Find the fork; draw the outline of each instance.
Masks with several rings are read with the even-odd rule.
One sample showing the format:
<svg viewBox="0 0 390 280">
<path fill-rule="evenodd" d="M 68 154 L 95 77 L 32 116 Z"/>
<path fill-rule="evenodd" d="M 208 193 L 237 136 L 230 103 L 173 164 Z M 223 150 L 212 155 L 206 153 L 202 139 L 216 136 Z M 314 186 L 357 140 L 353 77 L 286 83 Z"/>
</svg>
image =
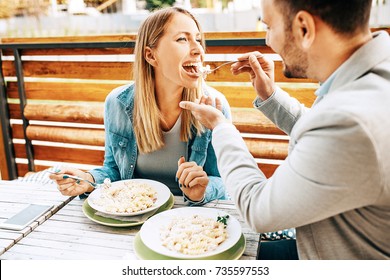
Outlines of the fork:
<svg viewBox="0 0 390 280">
<path fill-rule="evenodd" d="M 64 174 L 63 177 L 63 179 L 68 179 L 68 178 L 76 180 L 76 183 L 78 183 L 81 181 L 87 182 L 88 183 L 93 187 L 96 189 L 97 188 L 103 187 L 108 185 L 111 181 L 110 182 L 108 178 L 105 179 L 103 184 L 100 184 L 92 182 L 86 179 L 84 179 L 80 177 L 67 174 Z M 45 170 L 49 173 L 58 175 L 58 171 L 57 170 L 53 171 L 49 170 Z"/>
<path fill-rule="evenodd" d="M 209 69 L 211 68 L 206 66 L 210 66 L 208 65 L 206 65 L 205 69 L 206 67 L 206 73 L 209 74 L 226 65 L 231 64 L 236 62 L 240 62 L 238 60 L 235 60 L 231 61 L 225 62 L 218 66 L 213 69 Z"/>
<path fill-rule="evenodd" d="M 205 66 L 201 72 L 202 72 L 203 76 L 206 75 L 207 75 L 213 72 L 226 65 L 238 62 L 241 62 L 249 60 L 249 57 L 248 59 L 238 60 L 234 60 L 225 62 L 218 66 L 213 69 L 210 69 L 210 66 L 208 65 Z M 261 56 L 257 56 L 257 58 L 263 57 Z"/>
<path fill-rule="evenodd" d="M 220 65 L 219 65 L 213 69 L 212 68 L 211 70 L 209 65 L 206 65 L 204 72 L 206 72 L 206 74 L 209 74 L 215 71 L 216 70 L 217 70 L 223 66 L 237 62 L 241 62 L 249 60 L 249 58 L 248 58 L 241 60 L 237 60 L 237 59 L 235 60 L 227 61 L 223 63 Z M 260 55 L 258 56 L 256 56 L 256 58 L 260 58 L 264 56 Z"/>
<path fill-rule="evenodd" d="M 76 183 L 79 183 L 81 181 L 87 182 L 88 183 L 95 188 L 98 188 L 100 184 L 95 183 L 90 181 L 86 179 L 84 179 L 80 177 L 66 174 L 64 174 L 63 177 L 63 179 L 67 179 L 70 178 L 76 180 Z"/>
</svg>

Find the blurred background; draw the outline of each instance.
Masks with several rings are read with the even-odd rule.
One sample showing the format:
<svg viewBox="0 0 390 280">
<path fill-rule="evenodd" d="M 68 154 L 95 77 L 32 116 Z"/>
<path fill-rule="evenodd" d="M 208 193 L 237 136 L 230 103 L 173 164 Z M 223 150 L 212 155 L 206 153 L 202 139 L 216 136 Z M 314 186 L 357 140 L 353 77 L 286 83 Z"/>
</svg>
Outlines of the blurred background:
<svg viewBox="0 0 390 280">
<path fill-rule="evenodd" d="M 85 35 L 135 33 L 142 22 L 152 10 L 167 6 L 180 6 L 191 10 L 197 17 L 206 31 L 229 31 L 256 30 L 258 19 L 260 15 L 260 0 L 151 0 L 24 0 L 0 0 L 0 36 L 8 37 L 66 36 Z"/>
<path fill-rule="evenodd" d="M 261 12 L 260 7 L 261 0 L 128 0 L 0 0 L 0 37 L 37 37 L 66 36 L 133 33 L 137 31 L 139 25 L 152 10 L 166 6 L 180 6 L 191 10 L 197 17 L 206 31 L 247 31 L 262 30 L 263 26 L 259 20 Z M 390 26 L 390 0 L 374 0 L 371 21 L 371 27 Z"/>
</svg>

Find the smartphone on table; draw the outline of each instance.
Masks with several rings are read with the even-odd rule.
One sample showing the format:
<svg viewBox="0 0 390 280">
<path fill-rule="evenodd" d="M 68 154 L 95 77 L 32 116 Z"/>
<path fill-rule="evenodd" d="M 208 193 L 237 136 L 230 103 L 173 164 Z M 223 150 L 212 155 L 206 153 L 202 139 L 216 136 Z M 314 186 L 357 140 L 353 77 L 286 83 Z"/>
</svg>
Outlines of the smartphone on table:
<svg viewBox="0 0 390 280">
<path fill-rule="evenodd" d="M 21 230 L 23 229 L 52 208 L 54 207 L 51 205 L 46 205 L 30 204 L 25 208 L 20 211 L 0 224 L 0 228 L 16 230 Z"/>
</svg>

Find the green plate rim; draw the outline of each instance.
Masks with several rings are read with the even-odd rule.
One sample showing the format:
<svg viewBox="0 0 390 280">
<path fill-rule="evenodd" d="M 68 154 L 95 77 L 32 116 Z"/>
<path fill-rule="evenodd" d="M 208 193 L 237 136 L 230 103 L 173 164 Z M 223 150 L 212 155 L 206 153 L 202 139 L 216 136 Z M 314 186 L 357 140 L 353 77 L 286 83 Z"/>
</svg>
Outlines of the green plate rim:
<svg viewBox="0 0 390 280">
<path fill-rule="evenodd" d="M 94 214 L 98 211 L 94 209 L 88 204 L 88 199 L 86 199 L 83 204 L 82 206 L 82 210 L 85 216 L 92 221 L 103 225 L 115 227 L 129 227 L 141 225 L 146 221 L 137 222 L 133 222 L 123 221 L 111 218 L 108 218 L 96 215 Z M 170 197 L 167 202 L 160 207 L 151 217 L 156 214 L 170 209 L 173 207 L 174 203 L 174 197 L 171 193 Z"/>
<path fill-rule="evenodd" d="M 134 251 L 138 259 L 143 260 L 238 260 L 243 254 L 245 250 L 246 246 L 246 239 L 243 233 L 238 242 L 233 246 L 227 250 L 216 255 L 206 257 L 202 258 L 184 259 L 175 258 L 163 255 L 156 252 L 147 247 L 142 241 L 141 237 L 139 231 L 135 237 L 133 243 Z"/>
</svg>

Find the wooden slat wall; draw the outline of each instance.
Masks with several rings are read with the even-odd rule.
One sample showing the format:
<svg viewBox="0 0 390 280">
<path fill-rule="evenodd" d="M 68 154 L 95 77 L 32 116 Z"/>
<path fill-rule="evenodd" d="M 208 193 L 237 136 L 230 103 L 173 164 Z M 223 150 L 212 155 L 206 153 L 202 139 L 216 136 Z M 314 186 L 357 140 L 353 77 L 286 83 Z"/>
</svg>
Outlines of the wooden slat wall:
<svg viewBox="0 0 390 280">
<path fill-rule="evenodd" d="M 60 162 L 75 164 L 101 165 L 104 157 L 104 143 L 103 116 L 104 101 L 108 93 L 117 86 L 128 83 L 132 80 L 132 62 L 110 61 L 104 59 L 96 61 L 98 55 L 125 55 L 133 53 L 133 47 L 123 48 L 85 49 L 36 49 L 22 50 L 23 58 L 23 70 L 25 78 L 25 90 L 28 101 L 24 113 L 30 124 L 26 131 L 28 139 L 34 141 L 34 158 L 39 161 Z M 255 97 L 255 93 L 249 81 L 248 75 L 233 76 L 228 65 L 207 76 L 206 82 L 225 94 L 232 108 L 233 122 L 241 132 L 251 134 L 243 138 L 254 157 L 260 159 L 259 167 L 270 177 L 278 165 L 278 161 L 286 158 L 288 141 L 282 132 L 263 115 L 252 108 L 252 102 Z M 315 97 L 314 92 L 318 87 L 315 81 L 306 79 L 286 79 L 283 74 L 283 64 L 279 61 L 275 61 L 275 80 L 287 91 L 308 107 L 312 104 Z M 1 42 L 10 44 L 33 43 L 63 43 L 65 38 L 68 42 L 129 42 L 135 40 L 135 34 L 112 36 L 89 36 L 58 38 L 4 38 Z M 238 54 L 250 51 L 259 50 L 265 53 L 274 53 L 269 47 L 251 47 L 231 46 L 219 47 L 207 46 L 207 54 Z M 11 119 L 21 120 L 20 108 L 18 102 L 18 87 L 16 82 L 12 79 L 7 82 L 7 95 L 10 101 L 9 107 Z M 218 32 L 205 34 L 207 39 L 224 39 L 265 38 L 265 32 Z M 2 69 L 5 77 L 15 77 L 15 67 L 13 61 L 3 61 Z M 13 139 L 24 139 L 24 134 L 20 121 L 12 125 Z M 21 141 L 16 141 L 14 145 L 17 159 L 26 159 L 26 151 Z M 81 55 L 86 61 L 72 61 L 58 58 L 71 55 Z M 28 172 L 26 163 L 19 163 L 17 167 L 20 177 Z M 4 179 L 6 172 L 4 157 L 0 157 L 0 168 Z M 225 61 L 206 61 L 212 69 Z M 42 170 L 48 166 L 37 162 L 36 171 Z M 276 136 L 276 139 L 271 139 L 263 134 Z M 48 126 L 41 121 L 50 122 Z M 8 51 L 4 55 L 13 55 Z M 269 163 L 266 160 L 277 160 Z M 94 59 L 87 59 L 92 55 Z M 39 58 L 30 59 L 35 56 Z"/>
<path fill-rule="evenodd" d="M 28 99 L 35 100 L 47 99 L 50 95 L 50 100 L 61 100 L 74 101 L 83 100 L 89 102 L 102 102 L 110 91 L 120 84 L 107 84 L 101 83 L 97 84 L 85 83 L 77 83 L 77 87 L 72 83 L 56 82 L 58 83 L 27 82 L 29 83 L 25 83 L 25 90 Z M 252 107 L 252 102 L 256 94 L 253 88 L 250 84 L 246 85 L 222 85 L 219 83 L 208 83 L 221 92 L 223 92 L 229 101 L 232 107 Z M 281 87 L 293 96 L 300 99 L 302 103 L 308 106 L 313 103 L 313 94 L 317 87 L 317 86 L 302 88 L 283 86 Z M 8 98 L 18 98 L 17 86 L 16 82 L 8 82 Z"/>
<path fill-rule="evenodd" d="M 71 105 L 55 104 L 29 104 L 25 107 L 24 112 L 27 119 L 32 120 L 48 121 L 65 122 L 77 123 L 98 124 L 103 124 L 103 103 L 92 104 Z"/>
<path fill-rule="evenodd" d="M 76 82 L 76 86 L 74 82 L 25 82 L 25 89 L 27 98 L 32 100 L 36 99 L 41 100 L 45 99 L 56 100 L 78 101 L 81 100 L 88 102 L 103 102 L 109 92 L 119 85 L 118 84 L 108 83 L 90 83 Z M 8 88 L 8 98 L 18 98 L 17 82 L 9 82 L 7 86 Z"/>
<path fill-rule="evenodd" d="M 24 77 L 45 78 L 87 79 L 114 80 L 125 80 L 130 81 L 132 78 L 132 62 L 97 62 L 47 61 L 25 61 L 23 65 L 24 67 Z M 215 71 L 207 76 L 207 82 L 248 82 L 248 76 L 244 74 L 238 75 L 233 75 L 229 70 L 229 66 L 225 66 Z M 283 74 L 283 67 L 281 61 L 275 61 L 275 82 L 281 82 L 314 83 L 315 81 L 307 79 L 302 79 L 286 78 Z M 3 69 L 5 76 L 15 76 L 15 70 L 11 61 L 5 61 Z M 222 64 L 224 61 L 220 62 L 208 61 L 207 64 L 210 65 L 211 69 L 215 68 Z"/>
<path fill-rule="evenodd" d="M 104 157 L 104 151 L 93 150 L 81 148 L 76 148 L 74 147 L 70 148 L 59 146 L 60 147 L 49 146 L 37 144 L 38 145 L 34 145 L 34 156 L 36 160 L 53 161 L 51 160 L 58 161 L 64 163 L 75 163 L 97 165 L 101 165 L 103 161 Z M 16 157 L 21 158 L 25 158 L 26 156 L 25 150 L 23 144 L 15 144 L 15 149 Z"/>
</svg>

